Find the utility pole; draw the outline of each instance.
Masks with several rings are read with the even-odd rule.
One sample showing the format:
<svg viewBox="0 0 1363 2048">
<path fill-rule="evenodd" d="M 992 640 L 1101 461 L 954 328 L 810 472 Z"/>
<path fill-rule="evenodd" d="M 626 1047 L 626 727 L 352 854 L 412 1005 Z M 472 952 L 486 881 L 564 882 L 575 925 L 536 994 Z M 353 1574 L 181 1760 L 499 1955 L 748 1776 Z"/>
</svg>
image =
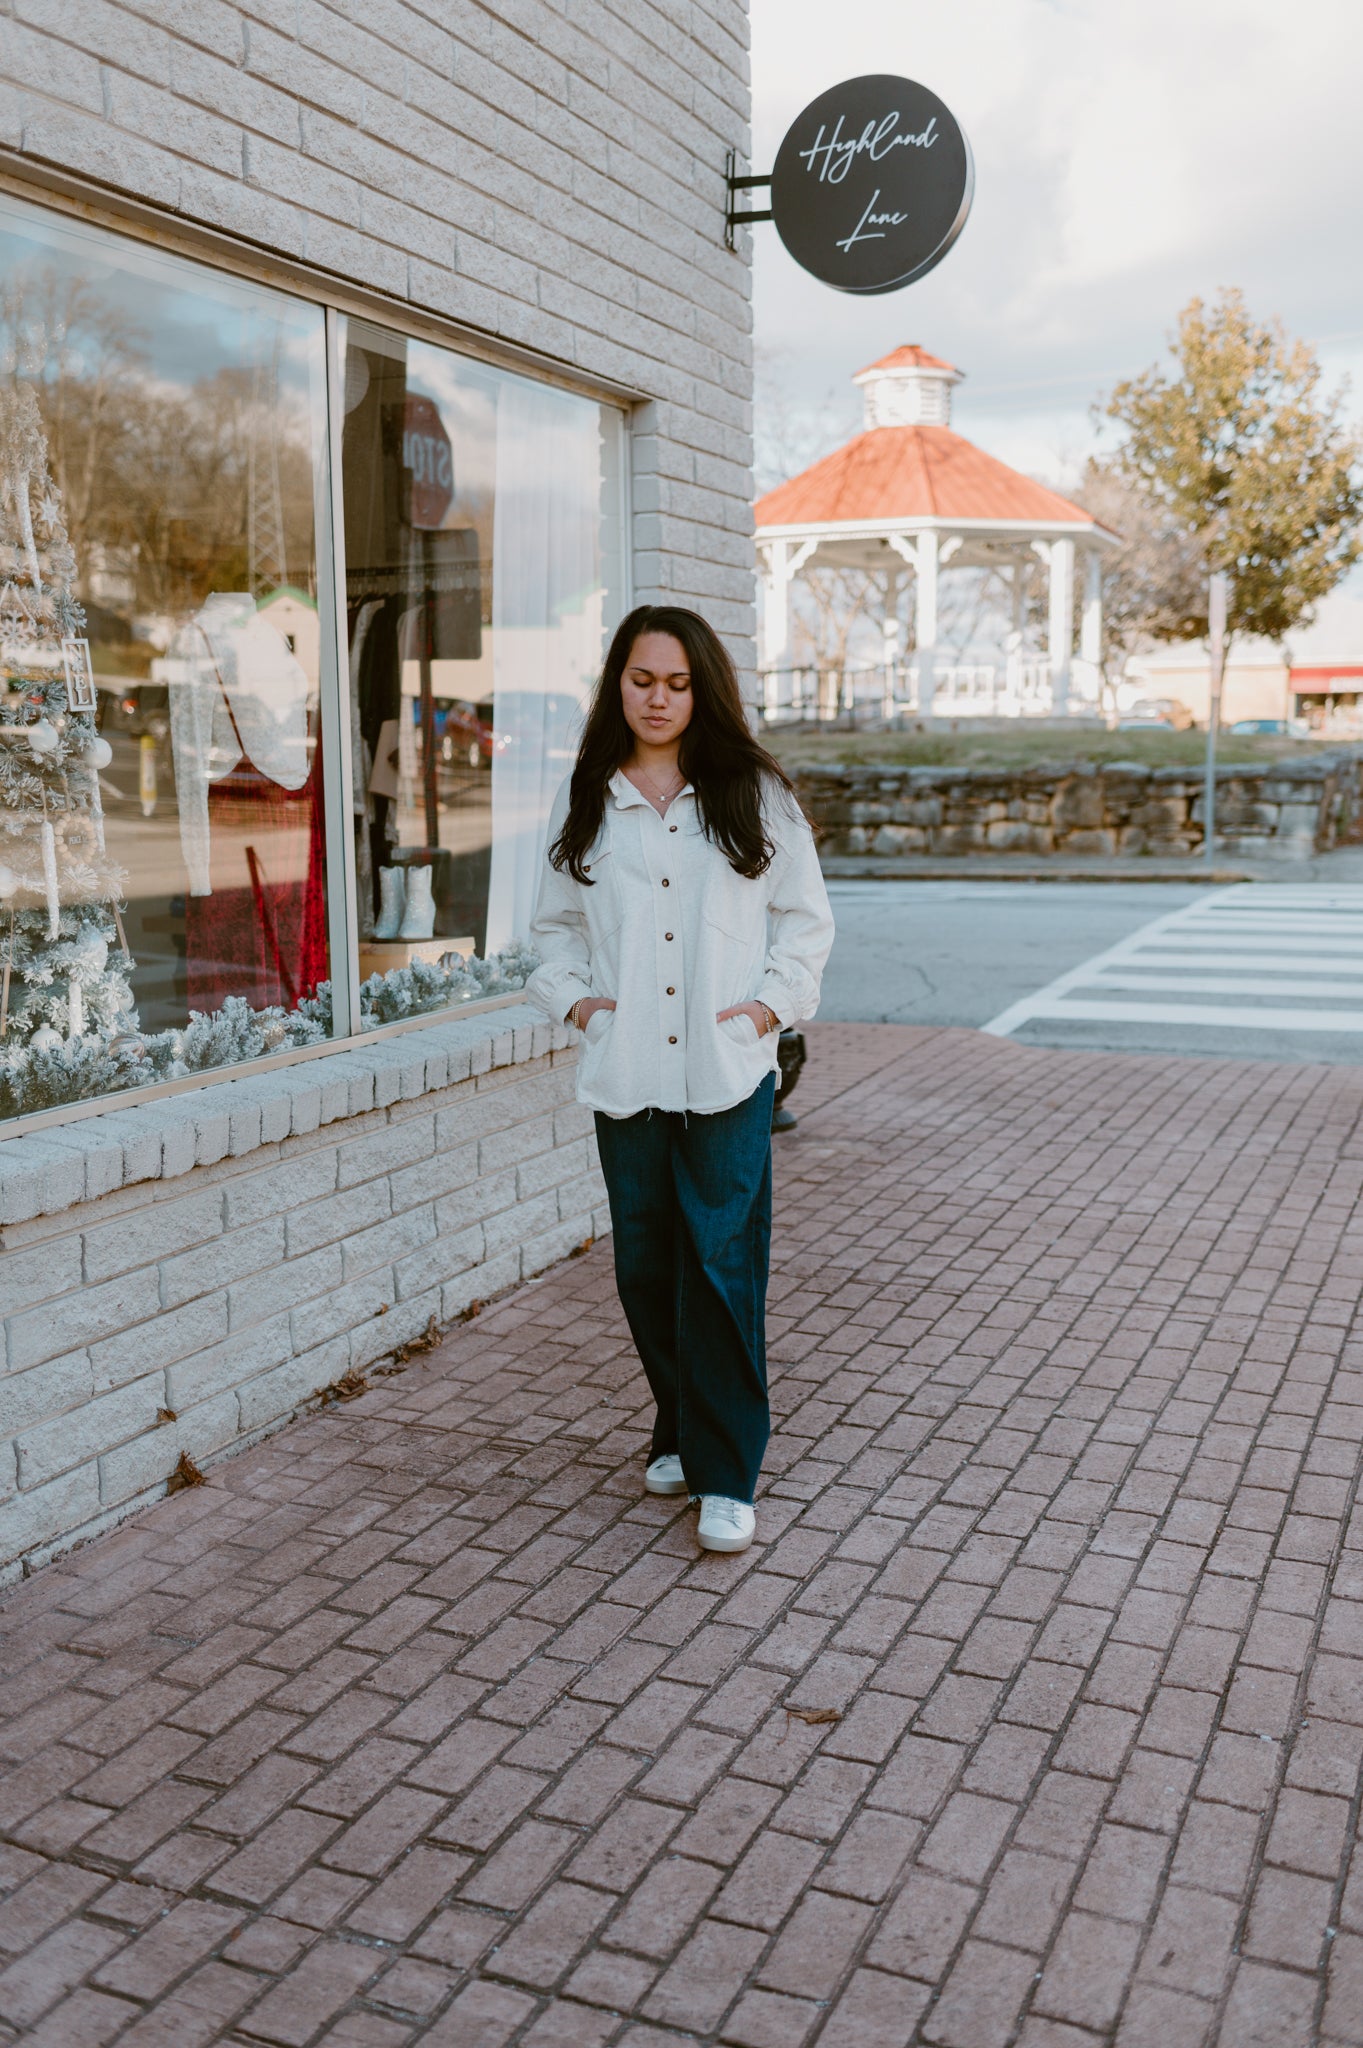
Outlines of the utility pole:
<svg viewBox="0 0 1363 2048">
<path fill-rule="evenodd" d="M 268 365 L 260 358 L 254 366 L 248 444 L 248 588 L 257 601 L 282 587 L 288 581 L 279 458 L 278 382 L 280 345 L 276 336 Z"/>
<path fill-rule="evenodd" d="M 1214 861 L 1215 795 L 1216 756 L 1224 672 L 1228 589 L 1228 576 L 1218 571 L 1209 578 L 1209 702 L 1204 790 L 1204 856 L 1209 869 Z"/>
</svg>

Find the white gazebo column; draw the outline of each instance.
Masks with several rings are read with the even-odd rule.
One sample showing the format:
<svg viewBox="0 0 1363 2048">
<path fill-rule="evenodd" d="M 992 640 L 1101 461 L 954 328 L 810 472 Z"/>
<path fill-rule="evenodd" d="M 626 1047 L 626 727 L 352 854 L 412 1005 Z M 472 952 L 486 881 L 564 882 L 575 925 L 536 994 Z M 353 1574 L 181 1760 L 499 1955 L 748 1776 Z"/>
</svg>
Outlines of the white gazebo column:
<svg viewBox="0 0 1363 2048">
<path fill-rule="evenodd" d="M 1084 596 L 1081 620 L 1080 653 L 1083 659 L 1096 667 L 1100 665 L 1102 654 L 1102 563 L 1100 554 L 1096 548 L 1086 550 Z"/>
<path fill-rule="evenodd" d="M 790 636 L 789 597 L 791 578 L 788 565 L 790 550 L 786 540 L 774 540 L 763 545 L 763 665 L 768 668 L 779 666 L 788 652 Z"/>
<path fill-rule="evenodd" d="M 895 685 L 900 655 L 900 625 L 898 613 L 901 579 L 898 563 L 894 563 L 887 568 L 885 602 L 883 624 L 883 671 L 882 716 L 891 720 L 895 714 Z"/>
<path fill-rule="evenodd" d="M 916 655 L 918 671 L 917 708 L 928 715 L 932 714 L 935 689 L 934 677 L 938 631 L 938 580 L 940 549 L 938 531 L 930 529 L 919 534 L 916 547 L 915 620 Z"/>
<path fill-rule="evenodd" d="M 1063 715 L 1068 711 L 1072 657 L 1074 588 L 1074 541 L 1067 538 L 1052 541 L 1049 550 L 1049 612 L 1048 651 L 1050 663 L 1053 713 Z"/>
</svg>

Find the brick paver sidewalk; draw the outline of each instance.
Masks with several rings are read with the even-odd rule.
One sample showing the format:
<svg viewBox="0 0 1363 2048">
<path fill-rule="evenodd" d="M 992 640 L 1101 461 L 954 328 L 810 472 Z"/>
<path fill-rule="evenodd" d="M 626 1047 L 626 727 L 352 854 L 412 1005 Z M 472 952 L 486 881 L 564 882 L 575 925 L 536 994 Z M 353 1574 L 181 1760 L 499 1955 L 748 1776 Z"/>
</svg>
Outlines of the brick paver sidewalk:
<svg viewBox="0 0 1363 2048">
<path fill-rule="evenodd" d="M 1033 1051 L 959 1031 L 816 1029 L 800 1136 L 781 1144 L 773 1345 L 778 1420 L 755 1548 L 739 1559 L 701 1559 L 685 1509 L 641 1497 L 643 1391 L 614 1302 L 605 1247 L 507 1300 L 353 1404 L 304 1422 L 11 1594 L 0 1613 L 4 1776 L 0 1780 L 0 2035 L 51 2048 L 190 2048 L 221 2041 L 343 2048 L 596 2048 L 721 2041 L 756 2048 L 1026 2047 L 1271 2048 L 1363 2043 L 1363 1869 L 1353 1851 L 1363 1730 L 1363 1523 L 1353 1512 L 1363 1425 L 1363 1346 L 1351 1331 L 1362 1268 L 1363 1072 Z"/>
</svg>

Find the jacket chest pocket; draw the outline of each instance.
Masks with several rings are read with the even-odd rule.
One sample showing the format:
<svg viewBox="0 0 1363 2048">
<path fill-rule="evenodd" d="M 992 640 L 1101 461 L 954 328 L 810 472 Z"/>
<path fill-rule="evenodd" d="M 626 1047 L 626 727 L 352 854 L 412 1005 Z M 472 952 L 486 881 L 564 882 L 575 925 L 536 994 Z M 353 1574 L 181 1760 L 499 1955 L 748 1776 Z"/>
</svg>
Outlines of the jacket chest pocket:
<svg viewBox="0 0 1363 2048">
<path fill-rule="evenodd" d="M 603 942 L 619 930 L 624 914 L 618 861 L 608 837 L 603 834 L 591 851 L 584 866 L 590 887 L 584 891 L 588 931 L 593 945 Z"/>
<path fill-rule="evenodd" d="M 704 918 L 731 939 L 745 943 L 752 942 L 762 931 L 766 905 L 764 878 L 754 880 L 738 875 L 722 855 L 710 869 L 707 876 L 704 903 Z"/>
</svg>

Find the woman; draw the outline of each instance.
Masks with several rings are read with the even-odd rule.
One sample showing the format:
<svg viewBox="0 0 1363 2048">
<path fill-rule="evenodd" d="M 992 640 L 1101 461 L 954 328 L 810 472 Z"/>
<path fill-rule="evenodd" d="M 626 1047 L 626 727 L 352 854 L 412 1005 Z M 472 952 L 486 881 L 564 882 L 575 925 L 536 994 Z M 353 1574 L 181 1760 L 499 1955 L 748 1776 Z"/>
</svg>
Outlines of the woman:
<svg viewBox="0 0 1363 2048">
<path fill-rule="evenodd" d="M 769 1433 L 764 1327 L 771 1216 L 770 1131 L 780 1028 L 814 1013 L 834 927 L 812 839 L 784 773 L 749 731 L 732 662 L 710 625 L 678 606 L 642 606 L 615 633 L 588 715 L 574 771 L 552 806 L 547 861 L 531 936 L 543 959 L 526 994 L 549 1018 L 569 1020 L 584 1036 L 577 1097 L 593 1108 L 611 1210 L 617 1287 L 657 1408 L 645 1485 L 649 1493 L 700 1497 L 700 1545 L 724 1553 L 746 1549 L 755 1532 L 754 1491 Z"/>
</svg>

